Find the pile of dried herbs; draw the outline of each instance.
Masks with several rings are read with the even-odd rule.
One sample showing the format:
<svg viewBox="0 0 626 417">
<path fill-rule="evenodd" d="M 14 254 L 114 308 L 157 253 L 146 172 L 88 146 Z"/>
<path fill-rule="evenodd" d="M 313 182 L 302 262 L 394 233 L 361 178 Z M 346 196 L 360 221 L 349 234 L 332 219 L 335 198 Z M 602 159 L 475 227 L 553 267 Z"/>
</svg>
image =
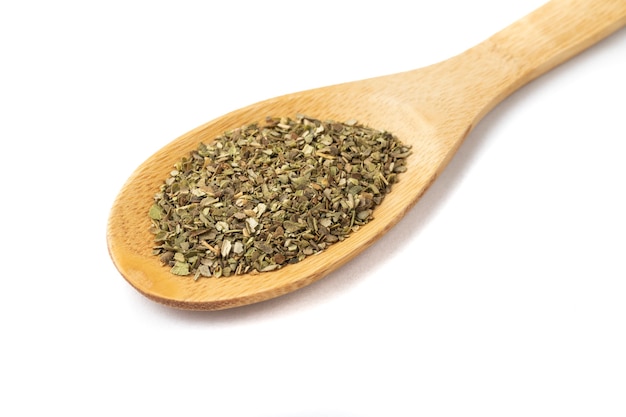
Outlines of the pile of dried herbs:
<svg viewBox="0 0 626 417">
<path fill-rule="evenodd" d="M 153 252 L 165 264 L 170 265 L 172 274 L 214 277 L 270 271 L 301 260 L 345 238 L 371 219 L 373 210 L 390 190 L 398 174 L 406 170 L 405 161 L 411 150 L 390 133 L 369 128 L 352 121 L 340 123 L 298 116 L 294 118 L 269 118 L 262 124 L 253 124 L 230 131 L 209 144 L 202 144 L 187 157 L 178 162 L 154 198 L 154 203 L 149 212 L 156 245 Z"/>
</svg>

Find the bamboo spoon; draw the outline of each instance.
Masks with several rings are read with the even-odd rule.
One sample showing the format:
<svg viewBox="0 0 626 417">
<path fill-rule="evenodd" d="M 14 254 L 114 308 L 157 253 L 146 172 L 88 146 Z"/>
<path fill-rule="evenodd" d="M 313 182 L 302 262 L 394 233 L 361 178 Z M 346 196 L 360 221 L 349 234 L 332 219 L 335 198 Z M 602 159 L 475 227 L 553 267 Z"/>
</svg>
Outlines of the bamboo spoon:
<svg viewBox="0 0 626 417">
<path fill-rule="evenodd" d="M 512 92 L 602 39 L 626 24 L 626 0 L 553 0 L 480 44 L 451 59 L 417 70 L 296 93 L 260 102 L 222 116 L 181 136 L 154 154 L 134 172 L 122 189 L 111 210 L 107 233 L 109 252 L 118 270 L 131 285 L 148 298 L 176 308 L 199 310 L 219 310 L 259 302 L 285 294 L 312 283 L 347 262 L 385 233 L 413 206 L 451 159 L 463 140 L 484 115 Z M 267 116 L 294 116 L 298 112 L 317 118 L 343 121 L 354 118 L 371 127 L 388 130 L 413 147 L 413 153 L 407 162 L 408 170 L 374 213 L 374 219 L 344 241 L 331 246 L 322 253 L 276 271 L 254 275 L 198 279 L 175 276 L 151 252 L 154 238 L 149 231 L 150 221 L 147 213 L 154 195 L 176 161 L 196 147 L 200 141 L 209 142 L 226 130 L 262 120 Z"/>
</svg>

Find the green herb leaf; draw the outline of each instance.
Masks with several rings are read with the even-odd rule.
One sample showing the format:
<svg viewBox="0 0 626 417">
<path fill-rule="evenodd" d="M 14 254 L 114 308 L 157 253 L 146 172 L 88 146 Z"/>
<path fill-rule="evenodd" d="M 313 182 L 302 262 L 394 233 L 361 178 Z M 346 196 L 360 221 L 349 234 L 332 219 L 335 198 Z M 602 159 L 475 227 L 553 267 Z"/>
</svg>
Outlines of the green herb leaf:
<svg viewBox="0 0 626 417">
<path fill-rule="evenodd" d="M 190 268 L 188 263 L 182 262 L 176 262 L 172 268 L 171 269 L 171 273 L 172 273 L 176 275 L 181 275 L 185 276 L 190 274 Z"/>
<path fill-rule="evenodd" d="M 162 213 L 161 209 L 157 204 L 153 204 L 150 208 L 149 213 L 150 218 L 154 220 L 161 220 L 162 218 Z"/>
</svg>

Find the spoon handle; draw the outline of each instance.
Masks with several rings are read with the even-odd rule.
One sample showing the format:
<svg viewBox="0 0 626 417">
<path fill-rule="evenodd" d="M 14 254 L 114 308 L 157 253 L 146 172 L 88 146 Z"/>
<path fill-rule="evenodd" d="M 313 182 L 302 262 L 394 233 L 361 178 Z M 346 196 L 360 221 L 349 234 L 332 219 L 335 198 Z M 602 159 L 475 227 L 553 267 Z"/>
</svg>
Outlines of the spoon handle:
<svg viewBox="0 0 626 417">
<path fill-rule="evenodd" d="M 486 49 L 490 55 L 495 55 L 500 64 L 502 78 L 499 85 L 492 85 L 495 100 L 491 103 L 487 103 L 478 117 L 479 119 L 505 97 L 522 86 L 569 59 L 626 25 L 626 0 L 553 0 L 494 35 L 476 47 L 484 53 Z"/>
<path fill-rule="evenodd" d="M 490 38 L 482 46 L 491 48 L 513 67 L 517 68 L 516 81 L 510 86 L 514 89 L 541 75 L 574 56 L 622 27 L 626 24 L 626 0 L 553 0 Z"/>
<path fill-rule="evenodd" d="M 414 71 L 410 74 L 416 77 L 408 84 L 433 83 L 435 94 L 429 97 L 414 95 L 410 88 L 405 89 L 406 98 L 421 110 L 434 108 L 441 117 L 455 116 L 458 128 L 470 126 L 466 133 L 485 115 L 502 100 L 522 86 L 565 61 L 626 25 L 626 0 L 552 0 L 474 47 L 455 57 L 432 66 L 428 72 Z M 448 75 L 443 80 L 439 75 L 443 73 Z"/>
</svg>

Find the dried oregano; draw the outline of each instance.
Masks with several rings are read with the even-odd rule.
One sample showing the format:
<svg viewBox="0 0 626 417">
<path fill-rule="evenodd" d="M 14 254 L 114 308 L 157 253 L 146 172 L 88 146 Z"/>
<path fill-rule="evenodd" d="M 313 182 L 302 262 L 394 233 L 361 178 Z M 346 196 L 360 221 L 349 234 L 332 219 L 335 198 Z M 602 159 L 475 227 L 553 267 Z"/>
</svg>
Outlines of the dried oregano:
<svg viewBox="0 0 626 417">
<path fill-rule="evenodd" d="M 406 170 L 405 161 L 411 150 L 390 133 L 369 128 L 352 121 L 344 123 L 322 121 L 299 115 L 295 118 L 267 118 L 263 124 L 252 124 L 227 132 L 207 145 L 203 143 L 187 157 L 178 162 L 154 198 L 154 204 L 149 211 L 156 245 L 153 252 L 165 264 L 170 265 L 172 274 L 214 277 L 270 271 L 301 260 L 343 240 L 371 219 L 373 210 L 390 190 L 398 174 Z"/>
</svg>

